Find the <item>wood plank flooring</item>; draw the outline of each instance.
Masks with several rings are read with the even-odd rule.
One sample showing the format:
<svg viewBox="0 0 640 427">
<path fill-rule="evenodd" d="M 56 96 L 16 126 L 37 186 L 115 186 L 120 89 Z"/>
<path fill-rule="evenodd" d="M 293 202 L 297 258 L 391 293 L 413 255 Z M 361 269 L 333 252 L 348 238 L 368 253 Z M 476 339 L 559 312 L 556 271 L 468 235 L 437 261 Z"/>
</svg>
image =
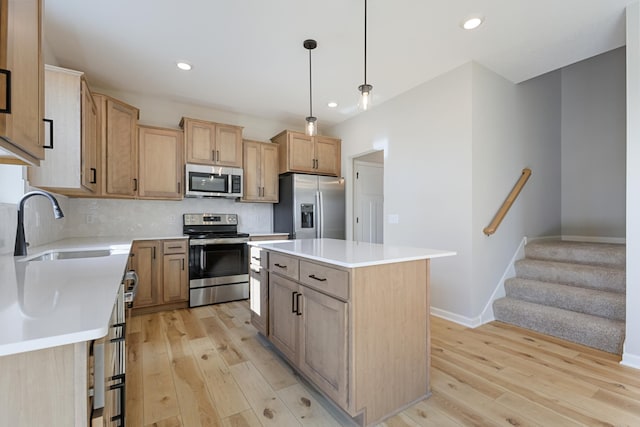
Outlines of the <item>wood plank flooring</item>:
<svg viewBox="0 0 640 427">
<path fill-rule="evenodd" d="M 640 371 L 619 365 L 620 357 L 497 322 L 470 329 L 432 316 L 432 395 L 379 425 L 383 427 L 437 426 L 640 426 Z M 244 301 L 137 316 L 129 318 L 127 342 L 127 427 L 257 426 L 344 426 L 348 423 L 259 339 L 250 323 L 248 304 Z"/>
</svg>

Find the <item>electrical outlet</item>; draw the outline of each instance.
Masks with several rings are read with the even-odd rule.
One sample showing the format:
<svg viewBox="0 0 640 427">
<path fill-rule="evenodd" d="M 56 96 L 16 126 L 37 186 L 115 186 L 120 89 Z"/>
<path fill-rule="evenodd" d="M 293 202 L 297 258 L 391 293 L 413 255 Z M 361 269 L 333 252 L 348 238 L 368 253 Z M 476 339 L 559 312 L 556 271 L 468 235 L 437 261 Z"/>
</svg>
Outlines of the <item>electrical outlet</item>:
<svg viewBox="0 0 640 427">
<path fill-rule="evenodd" d="M 85 217 L 85 222 L 88 224 L 93 224 L 95 221 L 95 215 L 93 214 L 86 214 Z"/>
<path fill-rule="evenodd" d="M 168 222 L 171 226 L 172 225 L 176 223 L 176 216 L 174 215 L 170 215 L 168 218 Z"/>
<path fill-rule="evenodd" d="M 398 224 L 399 222 L 399 215 L 397 214 L 391 214 L 388 216 L 388 220 L 389 224 Z"/>
</svg>

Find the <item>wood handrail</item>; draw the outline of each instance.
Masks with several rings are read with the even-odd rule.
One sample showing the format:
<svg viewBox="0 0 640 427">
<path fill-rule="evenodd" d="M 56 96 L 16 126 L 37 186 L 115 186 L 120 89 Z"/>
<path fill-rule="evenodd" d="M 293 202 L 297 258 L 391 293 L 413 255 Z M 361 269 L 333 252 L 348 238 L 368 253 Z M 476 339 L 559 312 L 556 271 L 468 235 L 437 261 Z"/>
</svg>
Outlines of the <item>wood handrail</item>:
<svg viewBox="0 0 640 427">
<path fill-rule="evenodd" d="M 524 168 L 520 177 L 489 225 L 482 231 L 488 236 L 494 234 L 513 203 L 520 193 L 532 173 L 530 168 Z"/>
</svg>

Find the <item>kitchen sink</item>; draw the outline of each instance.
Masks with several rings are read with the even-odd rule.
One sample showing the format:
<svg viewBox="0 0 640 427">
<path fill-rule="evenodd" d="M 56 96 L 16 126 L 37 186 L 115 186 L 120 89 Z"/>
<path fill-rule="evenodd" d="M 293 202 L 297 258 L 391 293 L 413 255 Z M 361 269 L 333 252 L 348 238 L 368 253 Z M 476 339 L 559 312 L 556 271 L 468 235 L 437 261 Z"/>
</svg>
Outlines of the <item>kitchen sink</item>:
<svg viewBox="0 0 640 427">
<path fill-rule="evenodd" d="M 46 261 L 55 260 L 74 259 L 85 258 L 102 257 L 109 256 L 115 252 L 110 249 L 90 249 L 92 250 L 78 251 L 57 251 L 55 250 L 46 252 L 32 258 L 26 258 L 25 261 Z"/>
</svg>

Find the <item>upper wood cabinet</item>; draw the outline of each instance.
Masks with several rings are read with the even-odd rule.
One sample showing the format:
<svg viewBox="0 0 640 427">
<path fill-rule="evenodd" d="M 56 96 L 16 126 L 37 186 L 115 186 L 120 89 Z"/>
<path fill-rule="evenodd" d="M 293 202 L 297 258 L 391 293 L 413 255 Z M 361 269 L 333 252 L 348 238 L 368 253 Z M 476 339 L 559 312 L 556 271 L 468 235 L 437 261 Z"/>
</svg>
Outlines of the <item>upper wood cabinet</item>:
<svg viewBox="0 0 640 427">
<path fill-rule="evenodd" d="M 180 127 L 184 130 L 186 145 L 186 162 L 191 163 L 221 166 L 238 167 L 242 167 L 242 127 L 217 123 L 201 120 L 183 117 L 180 123 Z"/>
<path fill-rule="evenodd" d="M 243 147 L 244 193 L 242 201 L 278 203 L 278 158 L 279 148 L 278 144 L 260 142 L 256 141 L 244 140 Z"/>
<path fill-rule="evenodd" d="M 138 170 L 138 198 L 182 200 L 183 178 L 184 174 L 183 159 L 184 143 L 183 132 L 179 130 L 138 125 L 138 155 L 139 159 Z"/>
<path fill-rule="evenodd" d="M 43 188 L 65 195 L 93 195 L 98 189 L 97 183 L 99 172 L 97 144 L 98 136 L 98 111 L 91 92 L 82 72 L 46 65 L 45 70 L 45 122 L 48 129 L 46 158 L 40 163 L 40 167 L 29 167 L 28 172 L 28 179 L 31 186 Z"/>
<path fill-rule="evenodd" d="M 12 162 L 11 157 L 14 156 L 30 164 L 37 165 L 44 157 L 43 143 L 44 133 L 43 119 L 44 115 L 44 92 L 42 50 L 42 0 L 0 0 L 0 148 L 10 152 L 10 156 L 2 155 L 0 162 Z"/>
<path fill-rule="evenodd" d="M 308 173 L 322 175 L 339 176 L 341 165 L 341 140 L 334 138 L 323 136 L 309 136 L 303 133 L 286 130 L 270 139 L 281 146 L 279 157 L 279 173 L 294 172 Z"/>
<path fill-rule="evenodd" d="M 100 150 L 101 157 L 102 173 L 101 195 L 105 197 L 114 197 L 133 198 L 137 193 L 139 184 L 137 170 L 137 122 L 140 110 L 123 102 L 102 94 L 93 94 L 99 111 L 101 127 Z"/>
</svg>

